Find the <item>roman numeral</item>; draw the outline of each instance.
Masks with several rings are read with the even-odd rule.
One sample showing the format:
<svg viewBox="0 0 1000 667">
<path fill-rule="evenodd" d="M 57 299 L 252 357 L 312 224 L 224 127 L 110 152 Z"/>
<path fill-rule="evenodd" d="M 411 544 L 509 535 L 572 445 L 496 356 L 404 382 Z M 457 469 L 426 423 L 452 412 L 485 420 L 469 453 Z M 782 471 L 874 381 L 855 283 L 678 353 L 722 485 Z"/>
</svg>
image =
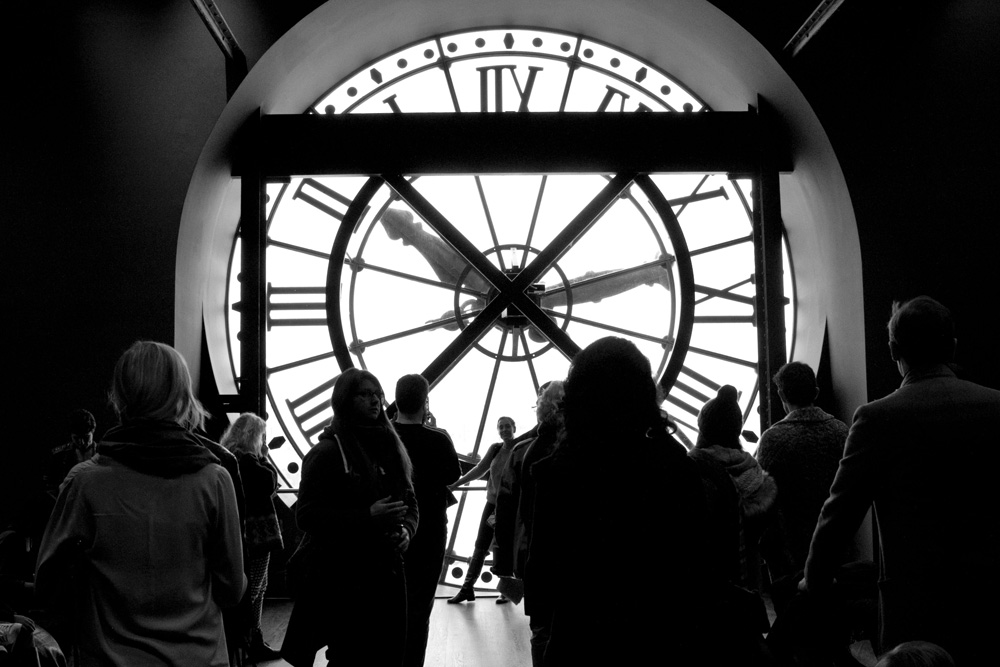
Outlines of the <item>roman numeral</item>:
<svg viewBox="0 0 1000 667">
<path fill-rule="evenodd" d="M 342 221 L 348 207 L 352 204 L 352 199 L 342 194 L 313 178 L 303 178 L 292 198 L 302 200 L 337 220 Z M 365 210 L 359 220 L 367 213 L 370 207 L 366 206 Z"/>
<path fill-rule="evenodd" d="M 327 326 L 325 295 L 325 287 L 275 287 L 268 283 L 267 290 L 267 330 L 270 331 L 273 326 Z M 280 311 L 322 311 L 322 317 L 286 318 L 274 318 L 273 313 Z M 321 301 L 305 299 L 292 301 L 283 299 L 286 297 L 305 297 L 318 295 L 325 297 Z M 278 301 L 272 298 L 278 296 Z"/>
<path fill-rule="evenodd" d="M 401 109 L 396 100 L 397 96 L 398 95 L 394 94 L 383 100 L 383 103 L 389 106 L 393 113 L 402 113 Z"/>
<path fill-rule="evenodd" d="M 625 103 L 631 96 L 621 90 L 615 88 L 606 84 L 606 93 L 598 108 L 598 112 L 606 112 L 611 105 L 615 98 L 619 98 L 618 111 L 625 112 Z M 652 111 L 648 106 L 640 102 L 637 106 L 637 111 L 648 112 Z"/>
<path fill-rule="evenodd" d="M 538 72 L 544 70 L 540 66 L 529 66 L 527 80 L 523 87 L 518 78 L 515 65 L 499 65 L 477 68 L 480 74 L 480 88 L 481 112 L 487 112 L 491 111 L 489 104 L 489 85 L 490 73 L 493 72 L 494 86 L 494 111 L 500 112 L 504 110 L 503 103 L 504 71 L 508 70 L 515 85 L 520 100 L 518 111 L 523 112 L 528 110 L 528 105 Z"/>
<path fill-rule="evenodd" d="M 316 398 L 329 394 L 335 383 L 338 375 L 308 391 L 293 400 L 286 399 L 286 403 L 296 424 L 311 443 L 316 444 L 315 436 L 324 429 L 329 418 L 333 414 L 328 398 L 319 402 L 314 405 L 310 405 Z M 310 425 L 306 422 L 311 422 L 315 417 L 323 417 Z"/>
<path fill-rule="evenodd" d="M 694 416 L 698 414 L 702 405 L 714 396 L 717 391 L 722 385 L 685 365 L 681 367 L 680 375 L 688 376 L 686 381 L 679 376 L 667 397 L 668 402 L 678 407 L 683 411 Z M 694 386 L 689 380 L 694 380 L 700 387 Z"/>
</svg>

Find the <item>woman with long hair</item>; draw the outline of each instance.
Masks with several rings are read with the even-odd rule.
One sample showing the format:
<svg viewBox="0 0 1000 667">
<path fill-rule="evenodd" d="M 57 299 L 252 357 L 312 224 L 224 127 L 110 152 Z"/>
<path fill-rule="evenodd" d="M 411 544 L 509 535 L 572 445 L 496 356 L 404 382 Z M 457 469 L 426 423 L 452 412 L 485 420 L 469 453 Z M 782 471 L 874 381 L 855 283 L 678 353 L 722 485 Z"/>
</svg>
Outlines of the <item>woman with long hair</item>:
<svg viewBox="0 0 1000 667">
<path fill-rule="evenodd" d="M 398 666 L 402 662 L 406 631 L 406 591 L 402 556 L 417 528 L 418 514 L 412 483 L 412 464 L 384 409 L 384 392 L 375 375 L 352 367 L 337 378 L 332 395 L 333 418 L 316 445 L 304 456 L 296 514 L 297 525 L 305 534 L 288 567 L 295 602 L 280 655 L 294 667 L 310 667 L 323 645 L 330 665 Z"/>
<path fill-rule="evenodd" d="M 266 425 L 263 419 L 252 413 L 243 413 L 227 429 L 219 442 L 235 455 L 238 462 L 245 503 L 244 546 L 246 553 L 245 565 L 248 584 L 246 605 L 249 618 L 243 617 L 248 622 L 247 655 L 252 662 L 278 659 L 279 653 L 268 645 L 264 639 L 260 625 L 264 598 L 267 589 L 270 555 L 272 551 L 281 549 L 283 545 L 280 526 L 273 500 L 278 489 L 278 472 L 268 458 L 265 441 Z"/>
<path fill-rule="evenodd" d="M 138 341 L 118 359 L 109 400 L 121 423 L 106 433 L 94 457 L 73 467 L 62 486 L 42 542 L 37 570 L 37 593 L 50 609 L 70 618 L 71 643 L 76 647 L 76 665 L 201 665 L 222 667 L 230 665 L 221 609 L 239 603 L 245 587 L 240 522 L 233 479 L 194 430 L 202 426 L 206 413 L 193 394 L 190 375 L 184 359 L 172 348 L 158 342 Z"/>
</svg>

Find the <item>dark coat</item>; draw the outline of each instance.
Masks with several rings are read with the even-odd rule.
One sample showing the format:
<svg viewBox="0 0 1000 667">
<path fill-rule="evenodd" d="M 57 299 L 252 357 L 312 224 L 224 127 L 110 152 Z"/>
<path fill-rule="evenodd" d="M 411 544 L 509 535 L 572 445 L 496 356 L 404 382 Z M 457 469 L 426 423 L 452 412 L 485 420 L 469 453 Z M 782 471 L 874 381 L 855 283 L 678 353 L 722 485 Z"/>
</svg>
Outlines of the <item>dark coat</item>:
<svg viewBox="0 0 1000 667">
<path fill-rule="evenodd" d="M 1000 596 L 1000 584 L 994 573 L 1000 558 L 1000 517 L 996 510 L 996 476 L 989 464 L 1000 440 L 1000 392 L 960 380 L 944 365 L 906 375 L 898 391 L 857 409 L 828 501 L 824 504 L 806 562 L 805 575 L 810 592 L 828 589 L 844 548 L 849 544 L 870 506 L 874 504 L 880 544 L 879 596 L 881 649 L 886 650 L 906 640 L 924 640 L 939 644 L 950 652 L 958 664 L 988 664 L 996 613 L 982 611 L 981 602 L 991 605 Z"/>
<path fill-rule="evenodd" d="M 644 664 L 667 648 L 680 665 L 703 649 L 694 630 L 708 618 L 705 605 L 712 597 L 705 545 L 706 508 L 698 471 L 683 447 L 670 438 L 600 438 L 597 451 L 578 451 L 569 439 L 550 456 L 534 464 L 532 471 L 537 479 L 532 534 L 526 573 L 535 601 L 554 608 L 552 632 L 545 657 L 545 665 L 608 664 Z M 653 612 L 635 596 L 662 601 Z"/>
<path fill-rule="evenodd" d="M 395 451 L 395 433 L 381 427 L 357 428 L 338 436 L 330 426 L 304 458 L 295 520 L 305 536 L 288 563 L 289 579 L 295 600 L 280 655 L 294 667 L 313 665 L 316 651 L 329 645 L 328 655 L 334 664 L 398 665 L 402 660 L 406 634 L 406 596 L 403 558 L 389 536 L 397 528 L 371 517 L 370 508 L 375 501 L 389 496 L 406 504 L 408 511 L 401 522 L 412 536 L 416 534 L 419 516 L 412 483 L 405 477 Z"/>
<path fill-rule="evenodd" d="M 241 452 L 236 455 L 242 484 L 246 515 L 244 535 L 247 552 L 253 556 L 261 556 L 282 547 L 281 530 L 274 504 L 274 497 L 278 488 L 277 471 L 267 458 L 259 458 L 249 453 Z"/>
<path fill-rule="evenodd" d="M 306 534 L 298 550 L 315 550 L 322 553 L 308 574 L 323 579 L 329 573 L 357 572 L 362 573 L 379 572 L 387 568 L 401 567 L 402 556 L 395 551 L 386 536 L 394 526 L 385 526 L 371 517 L 370 508 L 375 501 L 388 496 L 405 502 L 409 510 L 403 521 L 412 536 L 417 533 L 418 509 L 413 487 L 391 461 L 389 435 L 381 436 L 371 429 L 371 434 L 361 436 L 367 441 L 362 445 L 354 436 L 336 437 L 329 427 L 322 435 L 319 443 L 308 452 L 303 460 L 300 488 L 296 510 L 296 525 Z"/>
</svg>

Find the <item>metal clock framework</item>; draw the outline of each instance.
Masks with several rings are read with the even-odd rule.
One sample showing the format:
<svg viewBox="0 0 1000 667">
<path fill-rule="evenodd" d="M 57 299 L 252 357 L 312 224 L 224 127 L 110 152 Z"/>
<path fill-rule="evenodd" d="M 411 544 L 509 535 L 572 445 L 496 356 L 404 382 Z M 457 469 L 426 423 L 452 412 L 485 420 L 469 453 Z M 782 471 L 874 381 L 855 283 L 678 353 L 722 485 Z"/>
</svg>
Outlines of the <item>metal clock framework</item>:
<svg viewBox="0 0 1000 667">
<path fill-rule="evenodd" d="M 227 397 L 233 409 L 263 412 L 293 445 L 278 454 L 286 490 L 298 488 L 297 465 L 329 417 L 331 383 L 343 368 L 356 365 L 375 372 L 389 395 L 399 375 L 420 371 L 432 383 L 431 410 L 469 459 L 486 451 L 498 416 L 514 412 L 521 432 L 533 425 L 530 408 L 539 383 L 564 377 L 573 354 L 599 336 L 619 335 L 633 340 L 650 359 L 682 436 L 696 438 L 696 413 L 722 383 L 738 386 L 748 432 L 767 427 L 775 400 L 767 381 L 786 357 L 785 319 L 794 316 L 778 207 L 777 174 L 785 165 L 770 131 L 765 101 L 745 112 L 710 112 L 691 91 L 650 63 L 584 36 L 523 28 L 498 28 L 439 35 L 383 56 L 333 87 L 300 116 L 255 116 L 246 122 L 235 175 L 242 179 L 242 219 L 234 244 L 228 289 L 231 366 L 216 370 L 238 378 L 239 396 Z M 471 548 L 483 494 L 469 494 L 451 516 L 450 552 L 458 563 Z"/>
</svg>

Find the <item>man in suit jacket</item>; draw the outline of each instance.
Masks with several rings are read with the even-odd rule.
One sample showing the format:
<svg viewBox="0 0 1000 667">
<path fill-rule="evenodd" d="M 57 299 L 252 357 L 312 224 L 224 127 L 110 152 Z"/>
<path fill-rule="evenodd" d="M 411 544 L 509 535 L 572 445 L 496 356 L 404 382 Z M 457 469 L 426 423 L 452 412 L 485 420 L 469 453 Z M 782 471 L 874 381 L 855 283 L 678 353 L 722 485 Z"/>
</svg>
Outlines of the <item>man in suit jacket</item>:
<svg viewBox="0 0 1000 667">
<path fill-rule="evenodd" d="M 995 498 L 996 476 L 990 463 L 1000 441 L 1000 392 L 961 380 L 949 367 L 955 348 L 954 326 L 948 309 L 924 295 L 895 306 L 888 326 L 890 351 L 903 377 L 901 387 L 890 395 L 860 407 L 855 414 L 840 465 L 813 536 L 800 590 L 820 594 L 829 589 L 842 553 L 862 521 L 870 505 L 874 504 L 879 540 L 879 651 L 886 651 L 904 641 L 925 640 L 946 648 L 959 664 L 984 664 L 992 635 L 1000 584 L 994 572 L 1000 560 L 1000 519 Z"/>
</svg>

